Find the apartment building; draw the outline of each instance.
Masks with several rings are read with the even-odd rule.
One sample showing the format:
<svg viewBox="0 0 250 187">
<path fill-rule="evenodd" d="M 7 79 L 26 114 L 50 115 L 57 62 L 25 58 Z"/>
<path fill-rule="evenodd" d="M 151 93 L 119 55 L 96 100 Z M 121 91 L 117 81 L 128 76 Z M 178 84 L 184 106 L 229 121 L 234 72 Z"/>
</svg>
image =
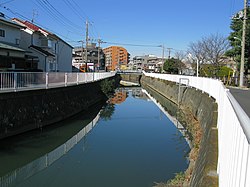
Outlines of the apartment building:
<svg viewBox="0 0 250 187">
<path fill-rule="evenodd" d="M 142 70 L 149 72 L 160 72 L 161 69 L 163 64 L 162 62 L 166 60 L 167 59 L 162 60 L 162 58 L 157 57 L 154 55 L 147 55 L 143 56 L 135 56 L 132 63 L 133 65 L 133 69 L 141 71 Z"/>
<path fill-rule="evenodd" d="M 118 46 L 110 46 L 112 47 L 105 48 L 104 51 L 105 56 L 106 60 L 106 67 L 107 71 L 112 71 L 125 69 L 126 68 L 130 58 L 130 55 L 126 49 L 122 47 Z"/>
<path fill-rule="evenodd" d="M 98 47 L 97 47 L 95 43 L 90 43 L 87 48 L 87 62 L 86 61 L 86 48 L 80 47 L 75 47 L 73 50 L 73 55 L 72 64 L 76 69 L 74 70 L 78 71 L 80 70 L 82 66 L 86 66 L 86 62 L 87 64 L 87 71 L 94 71 L 105 70 L 105 56 L 103 51 L 102 48 Z M 98 59 L 99 57 L 99 61 Z"/>
</svg>

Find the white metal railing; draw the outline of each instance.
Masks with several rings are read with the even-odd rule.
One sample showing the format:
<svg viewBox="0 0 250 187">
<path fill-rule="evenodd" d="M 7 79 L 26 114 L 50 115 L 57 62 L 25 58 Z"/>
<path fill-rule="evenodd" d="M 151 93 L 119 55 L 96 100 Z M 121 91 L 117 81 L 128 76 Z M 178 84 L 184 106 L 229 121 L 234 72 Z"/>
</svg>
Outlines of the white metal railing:
<svg viewBox="0 0 250 187">
<path fill-rule="evenodd" d="M 41 89 L 46 89 L 58 87 L 62 87 L 76 85 L 85 83 L 90 82 L 98 81 L 109 77 L 115 76 L 116 72 L 104 72 L 98 73 L 100 72 L 88 73 L 74 73 L 46 72 L 0 72 L 0 93 L 3 92 L 22 91 L 26 90 Z"/>
<path fill-rule="evenodd" d="M 143 72 L 145 76 L 157 78 L 174 82 L 178 82 L 182 78 L 189 79 L 189 86 L 193 87 L 207 93 L 214 98 L 218 104 L 218 119 L 217 123 L 218 131 L 218 163 L 217 170 L 219 177 L 219 186 L 224 187 L 229 187 L 242 186 L 246 187 L 250 186 L 250 119 L 230 93 L 228 89 L 225 88 L 221 81 L 207 78 L 165 74 L 147 73 Z"/>
</svg>

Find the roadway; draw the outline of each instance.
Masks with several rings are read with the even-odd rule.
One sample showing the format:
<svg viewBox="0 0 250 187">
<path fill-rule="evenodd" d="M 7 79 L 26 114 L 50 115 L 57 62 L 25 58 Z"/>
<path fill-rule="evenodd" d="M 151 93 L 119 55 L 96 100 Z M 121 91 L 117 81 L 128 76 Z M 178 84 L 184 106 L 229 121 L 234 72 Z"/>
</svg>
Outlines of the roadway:
<svg viewBox="0 0 250 187">
<path fill-rule="evenodd" d="M 244 111 L 245 111 L 249 118 L 250 118 L 250 89 L 245 89 L 233 88 L 229 88 L 230 92 L 238 102 Z"/>
</svg>

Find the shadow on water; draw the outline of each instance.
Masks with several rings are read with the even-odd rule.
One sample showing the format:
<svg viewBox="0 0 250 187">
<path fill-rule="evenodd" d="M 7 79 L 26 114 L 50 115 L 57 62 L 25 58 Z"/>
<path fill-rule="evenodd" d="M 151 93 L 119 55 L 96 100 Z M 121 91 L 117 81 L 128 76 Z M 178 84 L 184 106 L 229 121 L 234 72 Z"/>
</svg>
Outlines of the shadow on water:
<svg viewBox="0 0 250 187">
<path fill-rule="evenodd" d="M 151 186 L 155 182 L 172 178 L 176 172 L 183 171 L 187 166 L 187 162 L 183 155 L 189 151 L 188 142 L 181 128 L 175 127 L 169 120 L 176 113 L 177 109 L 174 104 L 165 100 L 158 95 L 154 95 L 155 101 L 142 91 L 141 87 L 131 88 L 118 88 L 115 94 L 106 104 L 102 103 L 93 107 L 86 113 L 79 114 L 78 116 L 45 128 L 11 138 L 5 139 L 0 141 L 0 187 L 21 185 L 35 184 L 42 179 L 44 183 L 39 186 L 47 185 L 52 186 L 68 186 L 69 183 L 73 186 L 102 186 L 108 184 L 108 186 Z M 65 166 L 62 172 L 60 168 L 60 180 L 52 181 L 46 179 L 56 178 L 59 172 L 52 173 L 54 168 L 61 164 Z M 97 123 L 98 121 L 98 126 L 90 133 Z M 67 169 L 72 167 L 75 168 L 70 171 Z M 155 102 L 157 100 L 162 104 L 160 105 Z M 159 107 L 159 111 L 153 102 Z M 91 136 L 86 136 L 89 132 Z M 80 149 L 85 154 L 80 153 Z M 63 157 L 67 153 L 67 158 Z M 50 165 L 52 169 L 47 169 Z M 98 180 L 91 180 L 94 178 Z"/>
<path fill-rule="evenodd" d="M 86 111 L 66 120 L 44 128 L 39 130 L 36 130 L 29 132 L 16 136 L 1 140 L 0 143 L 0 186 L 11 186 L 17 184 L 21 181 L 26 179 L 48 167 L 74 147 L 84 136 L 88 134 L 96 124 L 100 117 L 100 111 L 106 103 L 100 103 L 90 108 L 86 113 Z"/>
</svg>

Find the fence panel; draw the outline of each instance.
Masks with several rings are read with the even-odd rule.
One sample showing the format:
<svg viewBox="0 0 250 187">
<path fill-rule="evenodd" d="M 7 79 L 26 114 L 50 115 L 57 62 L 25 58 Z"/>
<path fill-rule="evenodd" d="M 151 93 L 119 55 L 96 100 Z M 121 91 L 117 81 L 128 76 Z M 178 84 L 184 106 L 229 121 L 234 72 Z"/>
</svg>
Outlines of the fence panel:
<svg viewBox="0 0 250 187">
<path fill-rule="evenodd" d="M 189 83 L 191 87 L 201 90 L 203 92 L 205 92 L 214 98 L 218 104 L 218 119 L 217 123 L 218 131 L 218 163 L 217 170 L 219 177 L 219 186 L 225 187 L 244 186 L 250 186 L 250 145 L 250 119 L 225 87 L 219 80 L 206 78 L 185 76 L 174 75 L 164 74 L 161 75 L 153 73 L 143 73 L 147 76 L 162 79 L 174 82 L 179 82 L 179 78 L 184 78 L 189 79 Z"/>
<path fill-rule="evenodd" d="M 5 92 L 22 91 L 36 89 L 47 89 L 51 88 L 68 86 L 82 84 L 89 82 L 97 81 L 106 78 L 115 76 L 115 72 L 109 72 L 99 73 L 95 72 L 87 73 L 72 73 L 50 72 L 0 72 L 0 93 Z"/>
</svg>

